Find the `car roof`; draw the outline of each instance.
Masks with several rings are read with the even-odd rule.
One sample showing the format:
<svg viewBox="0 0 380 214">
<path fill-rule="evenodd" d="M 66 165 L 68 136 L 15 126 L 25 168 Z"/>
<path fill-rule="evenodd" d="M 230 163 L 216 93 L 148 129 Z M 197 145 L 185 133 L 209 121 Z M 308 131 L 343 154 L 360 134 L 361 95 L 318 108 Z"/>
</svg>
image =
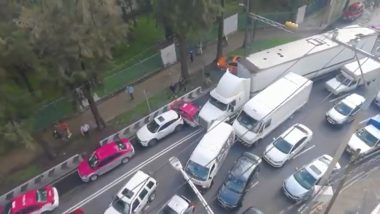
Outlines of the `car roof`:
<svg viewBox="0 0 380 214">
<path fill-rule="evenodd" d="M 178 118 L 178 114 L 173 110 L 169 110 L 169 111 L 163 113 L 154 118 L 155 122 L 159 125 L 163 125 L 161 124 L 168 122 L 166 121 L 170 121 Z"/>
<path fill-rule="evenodd" d="M 344 98 L 341 102 L 343 102 L 347 105 L 352 108 L 354 108 L 359 105 L 363 103 L 365 100 L 366 99 L 362 96 L 355 93 L 352 94 Z"/>
<path fill-rule="evenodd" d="M 122 200 L 129 203 L 136 195 L 143 186 L 149 181 L 157 182 L 156 181 L 156 180 L 147 174 L 142 171 L 137 171 L 124 186 L 118 193 L 117 196 Z"/>
<path fill-rule="evenodd" d="M 114 154 L 119 150 L 117 145 L 113 142 L 111 143 L 107 143 L 95 150 L 95 154 L 98 159 L 101 160 L 102 160 L 113 154 Z"/>
<path fill-rule="evenodd" d="M 253 155 L 257 157 L 252 158 L 252 156 L 248 156 L 243 154 L 236 162 L 231 170 L 231 174 L 234 176 L 237 176 L 246 179 L 248 179 L 252 172 L 254 172 L 255 169 L 261 161 L 259 157 L 255 155 Z"/>
<path fill-rule="evenodd" d="M 295 124 L 288 129 L 282 134 L 281 133 L 281 137 L 289 143 L 289 144 L 294 145 L 301 139 L 309 134 L 309 129 L 305 126 L 301 124 Z"/>
<path fill-rule="evenodd" d="M 374 126 L 370 124 L 371 125 L 367 125 L 365 128 L 367 131 L 375 137 L 379 139 L 380 139 L 380 129 L 378 129 Z"/>
<path fill-rule="evenodd" d="M 169 207 L 178 213 L 180 213 L 187 209 L 189 207 L 189 203 L 183 198 L 177 195 L 174 195 L 167 204 L 168 208 Z"/>
<path fill-rule="evenodd" d="M 31 190 L 25 193 L 15 197 L 12 201 L 12 210 L 13 208 L 14 212 L 17 212 L 26 207 L 32 206 L 32 205 L 36 204 L 37 200 L 36 195 L 37 190 L 35 189 L 33 190 Z"/>
<path fill-rule="evenodd" d="M 331 163 L 332 159 L 331 156 L 327 155 L 323 155 L 315 159 L 309 164 L 305 167 L 308 172 L 315 178 L 318 179 L 322 177 L 323 175 L 327 170 L 329 163 Z"/>
</svg>

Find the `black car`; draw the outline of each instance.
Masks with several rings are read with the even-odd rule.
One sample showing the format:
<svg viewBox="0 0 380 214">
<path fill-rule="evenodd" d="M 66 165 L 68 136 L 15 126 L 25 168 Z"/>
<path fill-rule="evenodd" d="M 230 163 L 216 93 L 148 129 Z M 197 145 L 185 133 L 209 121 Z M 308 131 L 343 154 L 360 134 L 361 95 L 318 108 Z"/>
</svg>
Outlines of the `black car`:
<svg viewBox="0 0 380 214">
<path fill-rule="evenodd" d="M 222 207 L 230 209 L 233 209 L 241 206 L 241 202 L 246 190 L 250 183 L 254 174 L 258 171 L 258 167 L 261 162 L 261 158 L 249 152 L 245 152 L 235 163 L 233 167 L 229 172 L 224 182 L 224 183 L 218 191 L 217 200 Z"/>
</svg>

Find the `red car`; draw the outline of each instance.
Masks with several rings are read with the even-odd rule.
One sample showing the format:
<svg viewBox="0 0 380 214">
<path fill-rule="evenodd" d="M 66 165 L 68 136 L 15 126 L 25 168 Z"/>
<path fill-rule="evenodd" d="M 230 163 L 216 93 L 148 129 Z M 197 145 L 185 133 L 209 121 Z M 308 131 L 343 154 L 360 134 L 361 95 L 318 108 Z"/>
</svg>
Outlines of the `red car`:
<svg viewBox="0 0 380 214">
<path fill-rule="evenodd" d="M 362 15 L 364 11 L 364 4 L 361 2 L 356 2 L 347 7 L 347 9 L 343 11 L 342 19 L 345 21 L 353 21 Z"/>
<path fill-rule="evenodd" d="M 27 192 L 12 199 L 9 203 L 5 205 L 5 207 L 0 208 L 0 214 L 37 214 L 44 213 L 50 211 L 52 211 L 59 206 L 59 197 L 56 188 L 49 186 L 44 187 L 46 188 L 32 190 Z"/>
<path fill-rule="evenodd" d="M 175 111 L 182 116 L 183 120 L 189 125 L 193 127 L 198 126 L 197 119 L 197 118 L 199 111 L 199 107 L 190 102 L 186 102 L 182 100 L 176 100 L 171 103 L 170 102 L 169 108 Z"/>
<path fill-rule="evenodd" d="M 102 146 L 95 150 L 89 158 L 84 158 L 80 163 L 77 169 L 79 175 L 82 181 L 86 182 L 90 181 L 94 181 L 101 175 L 106 173 L 114 168 L 119 165 L 127 163 L 131 157 L 136 153 L 132 145 L 127 138 L 123 138 L 118 141 L 108 143 Z"/>
</svg>

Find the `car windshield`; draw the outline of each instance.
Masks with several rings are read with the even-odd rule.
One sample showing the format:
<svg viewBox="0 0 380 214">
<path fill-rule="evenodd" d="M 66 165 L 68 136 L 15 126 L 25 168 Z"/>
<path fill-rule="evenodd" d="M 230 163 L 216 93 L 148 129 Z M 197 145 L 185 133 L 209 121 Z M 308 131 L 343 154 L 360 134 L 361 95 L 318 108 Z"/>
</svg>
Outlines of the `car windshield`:
<svg viewBox="0 0 380 214">
<path fill-rule="evenodd" d="M 157 132 L 157 131 L 159 127 L 159 126 L 154 119 L 152 122 L 151 120 L 151 122 L 147 124 L 147 129 L 151 132 L 153 133 Z"/>
<path fill-rule="evenodd" d="M 116 209 L 119 213 L 129 213 L 129 211 L 130 205 L 122 200 L 117 196 L 116 196 L 112 202 L 112 207 Z"/>
<path fill-rule="evenodd" d="M 6 203 L 8 204 L 4 204 L 6 205 L 4 206 L 2 211 L 1 214 L 10 214 L 11 212 L 11 206 L 12 208 L 11 203 Z"/>
<path fill-rule="evenodd" d="M 242 193 L 246 185 L 246 181 L 248 181 L 242 177 L 238 177 L 230 175 L 230 176 L 225 184 L 227 188 L 237 193 Z"/>
<path fill-rule="evenodd" d="M 42 202 L 47 200 L 47 191 L 43 189 L 39 189 L 41 190 L 37 190 L 36 193 L 36 199 L 38 202 Z"/>
<path fill-rule="evenodd" d="M 259 121 L 256 120 L 251 117 L 243 111 L 242 111 L 238 117 L 237 119 L 240 124 L 249 130 L 250 130 L 256 133 L 258 130 L 259 125 Z"/>
<path fill-rule="evenodd" d="M 339 102 L 338 104 L 334 106 L 334 109 L 341 114 L 346 116 L 350 114 L 352 110 L 352 108 L 348 106 L 344 103 L 343 102 Z"/>
<path fill-rule="evenodd" d="M 339 74 L 336 76 L 336 80 L 340 83 L 346 86 L 350 86 L 349 85 L 351 82 L 351 80 L 347 79 L 343 74 Z"/>
<path fill-rule="evenodd" d="M 292 149 L 292 145 L 290 144 L 285 140 L 281 137 L 277 138 L 273 144 L 275 148 L 276 148 L 282 152 L 286 154 L 289 154 L 291 149 Z"/>
<path fill-rule="evenodd" d="M 312 188 L 315 184 L 316 183 L 316 179 L 304 168 L 294 174 L 294 176 L 297 182 L 303 187 L 308 190 Z"/>
<path fill-rule="evenodd" d="M 227 108 L 227 104 L 225 104 L 221 102 L 214 98 L 215 97 L 210 96 L 209 102 L 213 105 L 220 109 L 220 110 L 225 111 Z"/>
<path fill-rule="evenodd" d="M 358 137 L 359 138 L 363 141 L 370 147 L 376 146 L 374 145 L 380 140 L 378 139 L 370 133 L 364 128 L 363 128 L 359 130 L 358 130 L 356 134 Z"/>
<path fill-rule="evenodd" d="M 206 182 L 209 171 L 209 168 L 202 166 L 190 160 L 189 160 L 186 166 L 186 167 L 185 171 L 194 177 L 199 179 Z"/>
<path fill-rule="evenodd" d="M 88 160 L 89 164 L 91 168 L 96 168 L 97 164 L 98 164 L 98 160 L 95 154 L 96 153 L 93 153 Z"/>
<path fill-rule="evenodd" d="M 164 208 L 160 210 L 158 214 L 178 214 L 177 212 L 167 205 L 166 204 Z"/>
</svg>

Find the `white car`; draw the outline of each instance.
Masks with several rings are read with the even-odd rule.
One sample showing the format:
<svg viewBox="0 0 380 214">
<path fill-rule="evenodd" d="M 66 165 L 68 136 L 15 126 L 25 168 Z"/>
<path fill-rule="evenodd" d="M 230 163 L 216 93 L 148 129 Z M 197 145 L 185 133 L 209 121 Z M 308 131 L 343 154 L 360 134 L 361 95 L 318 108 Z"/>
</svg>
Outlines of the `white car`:
<svg viewBox="0 0 380 214">
<path fill-rule="evenodd" d="M 362 106 L 365 101 L 364 97 L 355 93 L 349 95 L 339 102 L 332 108 L 326 113 L 326 118 L 329 123 L 335 125 L 341 125 L 347 122 L 349 122 L 353 120 L 355 115 L 358 113 Z"/>
<path fill-rule="evenodd" d="M 307 143 L 311 141 L 312 137 L 312 132 L 309 128 L 302 124 L 297 123 L 292 126 L 284 132 L 277 138 L 275 138 L 273 142 L 267 146 L 264 152 L 263 157 L 265 161 L 274 167 L 282 167 L 285 163 L 285 162 L 293 157 L 303 149 Z"/>
<path fill-rule="evenodd" d="M 328 155 L 323 155 L 311 161 L 312 162 L 298 170 L 284 181 L 282 187 L 283 191 L 287 197 L 293 200 L 298 201 L 307 200 L 312 194 L 314 190 L 315 185 L 319 182 L 321 178 L 327 170 L 328 166 L 332 162 L 333 158 Z M 341 168 L 338 162 L 333 170 L 337 170 Z"/>
<path fill-rule="evenodd" d="M 193 214 L 195 209 L 194 205 L 192 205 L 191 201 L 183 196 L 174 195 L 161 209 L 158 213 L 159 214 Z"/>
<path fill-rule="evenodd" d="M 182 117 L 178 113 L 173 110 L 169 110 L 156 117 L 150 122 L 142 127 L 137 131 L 137 135 L 138 141 L 143 147 L 151 146 L 155 145 L 159 140 L 176 131 L 180 130 L 184 124 Z"/>
</svg>

